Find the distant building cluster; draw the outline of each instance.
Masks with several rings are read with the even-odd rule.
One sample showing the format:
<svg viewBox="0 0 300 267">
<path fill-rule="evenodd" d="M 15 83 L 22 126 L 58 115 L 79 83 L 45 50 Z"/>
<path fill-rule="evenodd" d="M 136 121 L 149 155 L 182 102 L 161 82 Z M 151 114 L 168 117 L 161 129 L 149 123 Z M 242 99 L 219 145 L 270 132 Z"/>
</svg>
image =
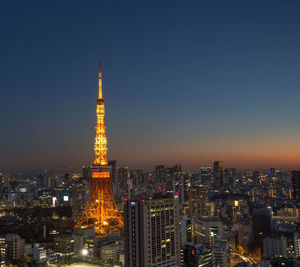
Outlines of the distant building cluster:
<svg viewBox="0 0 300 267">
<path fill-rule="evenodd" d="M 188 266 L 209 266 L 213 267 L 246 266 L 297 266 L 300 261 L 300 229 L 299 218 L 300 196 L 300 171 L 285 171 L 272 168 L 268 170 L 254 170 L 238 171 L 234 168 L 224 168 L 221 161 L 214 162 L 211 167 L 203 167 L 193 172 L 184 171 L 179 163 L 171 168 L 160 164 L 152 171 L 134 170 L 124 167 L 118 167 L 116 161 L 110 161 L 113 194 L 124 219 L 124 230 L 116 234 L 100 238 L 96 235 L 94 227 L 82 228 L 74 227 L 88 201 L 91 179 L 91 167 L 83 167 L 82 174 L 67 173 L 59 175 L 45 171 L 41 173 L 1 173 L 0 200 L 1 205 L 0 232 L 0 256 L 2 265 L 14 264 L 18 266 L 25 263 L 40 266 L 57 266 L 79 262 L 84 262 L 104 266 Z"/>
</svg>

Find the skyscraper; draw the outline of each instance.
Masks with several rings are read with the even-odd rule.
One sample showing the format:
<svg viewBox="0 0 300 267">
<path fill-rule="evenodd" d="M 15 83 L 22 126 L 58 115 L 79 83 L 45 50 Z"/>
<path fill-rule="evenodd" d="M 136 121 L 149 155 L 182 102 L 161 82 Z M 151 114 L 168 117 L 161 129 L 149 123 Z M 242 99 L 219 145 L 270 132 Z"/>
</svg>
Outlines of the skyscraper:
<svg viewBox="0 0 300 267">
<path fill-rule="evenodd" d="M 83 166 L 82 169 L 82 176 L 85 178 L 91 178 L 91 169 L 92 168 Z"/>
<path fill-rule="evenodd" d="M 164 165 L 158 165 L 155 167 L 156 181 L 160 181 L 161 179 L 165 178 L 166 172 L 166 166 Z"/>
<path fill-rule="evenodd" d="M 234 183 L 234 181 L 236 177 L 236 169 L 234 168 L 225 168 L 224 173 L 224 183 L 228 185 L 233 185 Z"/>
<path fill-rule="evenodd" d="M 108 163 L 111 168 L 111 181 L 112 187 L 114 198 L 114 199 L 118 199 L 119 197 L 119 187 L 117 171 L 117 161 L 115 160 L 110 160 Z"/>
<path fill-rule="evenodd" d="M 127 191 L 128 180 L 130 176 L 128 167 L 120 167 L 118 170 L 118 181 L 120 192 L 123 196 L 127 196 L 128 192 Z"/>
<path fill-rule="evenodd" d="M 158 198 L 154 198 L 150 200 L 128 200 L 125 204 L 125 251 L 126 267 L 130 267 L 167 266 L 180 266 L 180 236 L 179 213 L 179 203 L 177 198 L 162 198 L 161 196 Z"/>
<path fill-rule="evenodd" d="M 76 225 L 76 227 L 83 228 L 90 227 L 94 227 L 96 233 L 100 236 L 104 236 L 120 231 L 123 227 L 123 218 L 115 202 L 113 195 L 111 183 L 111 166 L 109 166 L 107 156 L 107 139 L 105 133 L 105 123 L 104 118 L 105 112 L 104 101 L 102 95 L 102 71 L 100 65 L 99 70 L 99 87 L 96 112 L 97 116 L 96 133 L 94 148 L 95 157 L 93 166 L 91 168 L 91 186 L 89 196 L 89 200 L 84 211 Z"/>
<path fill-rule="evenodd" d="M 256 247 L 262 248 L 262 240 L 270 235 L 272 231 L 272 210 L 268 208 L 254 208 L 252 218 L 253 236 L 255 248 Z"/>
<path fill-rule="evenodd" d="M 291 175 L 292 189 L 292 198 L 294 202 L 294 204 L 298 207 L 300 207 L 300 171 L 294 171 L 296 170 L 292 171 L 291 170 L 290 177 Z"/>
<path fill-rule="evenodd" d="M 190 218 L 195 217 L 202 217 L 207 215 L 207 208 L 208 194 L 208 190 L 207 186 L 203 185 L 199 185 L 201 186 L 190 187 L 188 190 L 189 213 Z"/>
<path fill-rule="evenodd" d="M 273 179 L 276 178 L 276 172 L 275 168 L 270 168 L 268 171 L 269 182 L 272 182 Z"/>
<path fill-rule="evenodd" d="M 213 170 L 214 182 L 214 186 L 217 188 L 224 185 L 224 178 L 223 165 L 222 161 L 215 161 L 213 165 Z"/>
<path fill-rule="evenodd" d="M 213 172 L 211 167 L 202 167 L 200 172 L 201 180 L 201 184 L 210 185 L 212 184 Z"/>
</svg>

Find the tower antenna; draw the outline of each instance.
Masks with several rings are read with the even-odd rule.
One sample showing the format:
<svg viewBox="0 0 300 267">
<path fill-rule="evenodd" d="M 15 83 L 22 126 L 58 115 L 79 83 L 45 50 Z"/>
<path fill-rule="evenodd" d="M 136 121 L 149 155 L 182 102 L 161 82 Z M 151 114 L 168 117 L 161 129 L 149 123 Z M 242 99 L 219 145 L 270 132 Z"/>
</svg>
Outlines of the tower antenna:
<svg viewBox="0 0 300 267">
<path fill-rule="evenodd" d="M 101 57 L 99 57 L 99 72 L 98 81 L 99 85 L 98 89 L 99 87 L 98 92 L 98 99 L 103 99 L 102 90 L 102 70 Z"/>
</svg>

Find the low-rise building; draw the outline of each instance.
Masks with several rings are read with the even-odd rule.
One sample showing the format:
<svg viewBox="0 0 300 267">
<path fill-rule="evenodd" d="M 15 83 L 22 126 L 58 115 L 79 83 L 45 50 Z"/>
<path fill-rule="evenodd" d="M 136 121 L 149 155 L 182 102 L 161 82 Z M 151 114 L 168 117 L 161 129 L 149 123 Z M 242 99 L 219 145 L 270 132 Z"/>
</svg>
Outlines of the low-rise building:
<svg viewBox="0 0 300 267">
<path fill-rule="evenodd" d="M 44 247 L 40 246 L 40 244 L 35 243 L 33 246 L 33 259 L 37 264 L 41 264 L 47 261 L 48 257 L 47 256 L 47 251 Z"/>
</svg>

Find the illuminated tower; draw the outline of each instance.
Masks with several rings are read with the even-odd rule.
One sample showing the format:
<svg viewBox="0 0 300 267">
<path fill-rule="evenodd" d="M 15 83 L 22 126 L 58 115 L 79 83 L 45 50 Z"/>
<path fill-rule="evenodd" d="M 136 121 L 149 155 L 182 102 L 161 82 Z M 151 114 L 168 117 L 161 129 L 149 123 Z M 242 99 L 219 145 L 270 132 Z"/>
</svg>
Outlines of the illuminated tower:
<svg viewBox="0 0 300 267">
<path fill-rule="evenodd" d="M 105 113 L 104 102 L 102 95 L 102 75 L 101 64 L 99 70 L 99 95 L 98 95 L 96 112 L 97 116 L 96 133 L 94 148 L 95 157 L 93 166 L 91 168 L 91 176 L 92 176 L 89 199 L 85 209 L 75 227 L 87 228 L 85 227 L 95 227 L 95 232 L 101 236 L 105 236 L 110 234 L 115 231 L 120 231 L 123 227 L 123 218 L 115 202 L 113 195 L 111 183 L 111 168 L 108 164 L 107 153 L 107 139 L 105 133 L 105 126 L 104 117 Z"/>
</svg>

